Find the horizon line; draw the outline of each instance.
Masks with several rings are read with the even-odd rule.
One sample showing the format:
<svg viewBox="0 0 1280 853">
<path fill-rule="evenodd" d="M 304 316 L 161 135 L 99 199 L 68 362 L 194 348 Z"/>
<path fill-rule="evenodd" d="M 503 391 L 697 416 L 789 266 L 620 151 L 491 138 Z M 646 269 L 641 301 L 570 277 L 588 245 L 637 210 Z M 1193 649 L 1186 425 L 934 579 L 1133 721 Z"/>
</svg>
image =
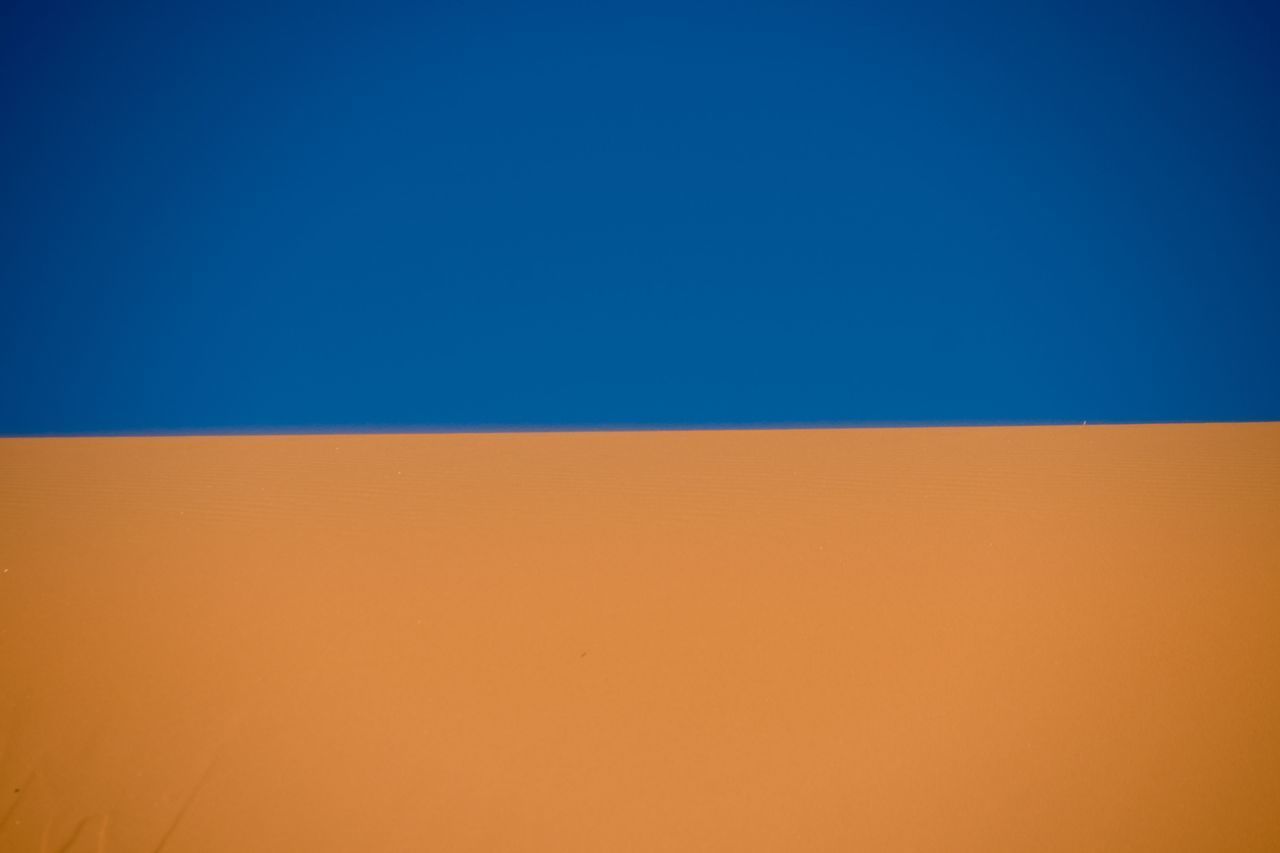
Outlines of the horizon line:
<svg viewBox="0 0 1280 853">
<path fill-rule="evenodd" d="M 1166 426 L 1280 424 L 1280 420 L 1259 419 L 1255 420 L 1198 420 L 1152 421 L 1103 420 L 1096 421 L 1032 420 L 881 421 L 739 422 L 696 424 L 669 423 L 665 424 L 625 423 L 546 425 L 448 425 L 438 426 L 399 424 L 383 428 L 352 424 L 311 427 L 288 425 L 253 428 L 220 427 L 185 429 L 77 431 L 71 432 L 0 432 L 0 439 L 160 438 L 239 437 L 477 435 L 729 432 L 961 429 Z"/>
</svg>

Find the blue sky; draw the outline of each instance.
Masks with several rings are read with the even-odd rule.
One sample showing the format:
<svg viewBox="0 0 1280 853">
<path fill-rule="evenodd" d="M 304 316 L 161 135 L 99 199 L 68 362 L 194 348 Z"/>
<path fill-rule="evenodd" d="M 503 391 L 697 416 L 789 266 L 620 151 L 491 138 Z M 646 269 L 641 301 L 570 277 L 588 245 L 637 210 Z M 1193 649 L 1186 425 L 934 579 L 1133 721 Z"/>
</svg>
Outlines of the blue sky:
<svg viewBox="0 0 1280 853">
<path fill-rule="evenodd" d="M 1280 67 L 1273 55 L 1280 19 L 1259 3 L 790 3 L 232 4 L 217 13 L 193 4 L 16 3 L 0 34 L 0 178 L 0 434 L 1074 422 L 1280 419 Z"/>
</svg>

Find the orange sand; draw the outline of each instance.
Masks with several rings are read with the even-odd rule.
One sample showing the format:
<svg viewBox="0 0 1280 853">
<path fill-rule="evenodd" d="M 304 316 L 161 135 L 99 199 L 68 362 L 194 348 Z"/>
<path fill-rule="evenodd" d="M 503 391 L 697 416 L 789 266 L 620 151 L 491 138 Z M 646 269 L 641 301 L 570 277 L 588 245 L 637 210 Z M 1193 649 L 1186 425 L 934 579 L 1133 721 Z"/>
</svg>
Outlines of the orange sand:
<svg viewBox="0 0 1280 853">
<path fill-rule="evenodd" d="M 555 851 L 1208 851 L 1280 849 L 1280 424 L 1182 426 L 485 435 L 16 439 L 0 441 L 0 846 L 4 851 Z"/>
</svg>

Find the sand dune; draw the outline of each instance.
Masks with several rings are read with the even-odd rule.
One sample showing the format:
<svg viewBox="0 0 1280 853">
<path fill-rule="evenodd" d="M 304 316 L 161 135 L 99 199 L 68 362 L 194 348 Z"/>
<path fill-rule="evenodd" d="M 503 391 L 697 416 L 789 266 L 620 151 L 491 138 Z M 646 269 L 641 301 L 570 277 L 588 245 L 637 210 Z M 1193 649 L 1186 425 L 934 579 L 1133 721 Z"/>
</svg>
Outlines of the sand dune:
<svg viewBox="0 0 1280 853">
<path fill-rule="evenodd" d="M 1280 424 L 478 435 L 0 439 L 0 851 L 80 851 L 887 851 L 1280 850 Z"/>
</svg>

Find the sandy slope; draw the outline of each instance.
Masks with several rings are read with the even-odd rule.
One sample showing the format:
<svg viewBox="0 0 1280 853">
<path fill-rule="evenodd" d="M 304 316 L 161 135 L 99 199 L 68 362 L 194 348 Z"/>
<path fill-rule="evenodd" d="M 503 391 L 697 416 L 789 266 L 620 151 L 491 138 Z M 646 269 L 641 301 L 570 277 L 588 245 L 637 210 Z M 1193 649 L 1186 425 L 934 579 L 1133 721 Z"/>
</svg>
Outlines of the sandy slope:
<svg viewBox="0 0 1280 853">
<path fill-rule="evenodd" d="M 753 432 L 0 440 L 0 849 L 7 851 L 891 851 L 1276 850 L 1280 837 L 1280 424 L 1178 426 Z"/>
</svg>

